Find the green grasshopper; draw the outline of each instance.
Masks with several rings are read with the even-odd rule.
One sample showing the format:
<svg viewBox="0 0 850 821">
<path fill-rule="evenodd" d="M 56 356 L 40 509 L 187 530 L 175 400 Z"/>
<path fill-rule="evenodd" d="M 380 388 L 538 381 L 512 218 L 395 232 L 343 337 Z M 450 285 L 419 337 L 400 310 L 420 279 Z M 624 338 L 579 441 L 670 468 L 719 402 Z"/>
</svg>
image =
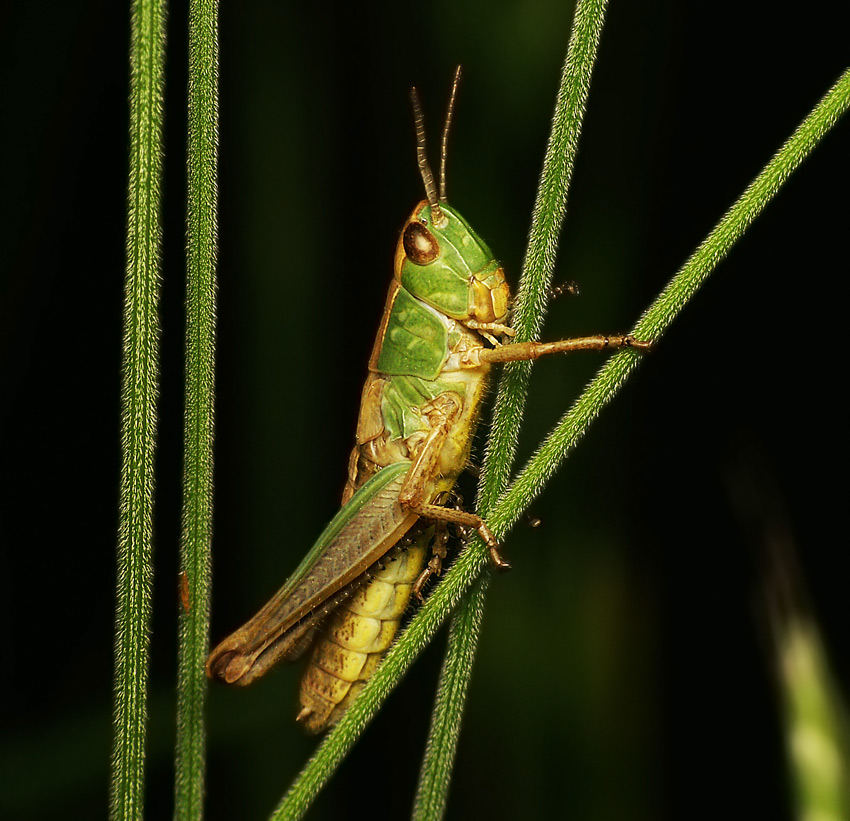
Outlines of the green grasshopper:
<svg viewBox="0 0 850 821">
<path fill-rule="evenodd" d="M 341 508 L 284 586 L 252 619 L 212 650 L 206 665 L 208 675 L 227 683 L 245 685 L 264 674 L 277 660 L 297 658 L 321 634 L 302 682 L 299 720 L 309 731 L 318 732 L 336 722 L 373 672 L 392 641 L 412 593 L 419 595 L 431 574 L 439 574 L 447 524 L 476 531 L 484 541 L 496 568 L 508 569 L 494 536 L 481 516 L 445 504 L 469 458 L 471 442 L 493 363 L 534 359 L 549 353 L 631 347 L 643 351 L 650 346 L 629 336 L 595 336 L 544 343 L 512 343 L 514 332 L 508 325 L 510 294 L 502 267 L 464 218 L 446 202 L 445 173 L 447 140 L 461 68 L 455 74 L 442 140 L 439 196 L 427 158 L 423 116 L 415 87 L 411 92 L 416 126 L 418 163 L 426 194 L 405 222 L 394 257 L 394 275 L 369 365 Z M 433 542 L 434 558 L 425 566 L 428 549 Z"/>
</svg>

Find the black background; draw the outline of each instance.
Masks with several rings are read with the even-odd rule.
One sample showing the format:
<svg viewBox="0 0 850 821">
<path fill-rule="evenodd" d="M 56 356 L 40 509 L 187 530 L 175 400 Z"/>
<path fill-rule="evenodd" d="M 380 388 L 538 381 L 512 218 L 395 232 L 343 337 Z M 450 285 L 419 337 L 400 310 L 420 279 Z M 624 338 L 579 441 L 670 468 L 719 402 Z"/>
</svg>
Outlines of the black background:
<svg viewBox="0 0 850 821">
<path fill-rule="evenodd" d="M 449 818 L 552 818 L 791 817 L 769 640 L 760 589 L 764 576 L 759 498 L 778 511 L 781 532 L 792 540 L 840 683 L 850 681 L 846 628 L 846 402 L 836 389 L 844 372 L 848 122 L 831 133 L 725 261 L 535 505 L 541 528 L 517 527 L 504 546 L 516 570 L 493 585 L 450 797 Z M 382 308 L 398 226 L 421 195 L 407 92 L 420 87 L 432 136 L 437 135 L 455 63 L 465 69 L 449 159 L 449 198 L 490 244 L 516 283 L 571 19 L 559 3 L 301 4 L 246 2 L 222 6 L 218 404 L 213 640 L 239 625 L 278 586 L 337 506 L 369 351 Z M 0 464 L 1 613 L 6 633 L 0 816 L 23 819 L 104 817 L 107 808 L 119 440 L 119 379 L 127 165 L 128 12 L 122 3 L 19 3 L 0 12 L 3 71 Z M 554 302 L 544 337 L 625 331 L 844 68 L 848 50 L 836 3 L 814 3 L 795 17 L 772 5 L 659 2 L 611 4 L 594 76 L 556 278 L 579 280 L 583 295 Z M 150 819 L 171 816 L 182 399 L 186 8 L 176 2 L 169 18 L 162 307 L 162 371 L 147 809 Z M 210 690 L 208 818 L 266 818 L 314 746 L 293 723 L 297 672 L 283 668 L 247 691 Z M 408 815 L 442 649 L 442 636 L 415 667 L 317 802 L 311 818 L 345 817 L 376 800 L 375 818 Z M 537 364 L 523 434 L 523 461 L 599 365 L 589 356 Z"/>
</svg>

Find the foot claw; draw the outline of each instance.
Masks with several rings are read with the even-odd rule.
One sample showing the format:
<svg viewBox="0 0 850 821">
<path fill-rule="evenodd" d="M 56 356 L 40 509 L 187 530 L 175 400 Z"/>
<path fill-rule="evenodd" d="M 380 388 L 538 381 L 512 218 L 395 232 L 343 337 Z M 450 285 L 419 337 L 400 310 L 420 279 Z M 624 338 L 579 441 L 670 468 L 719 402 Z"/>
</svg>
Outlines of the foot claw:
<svg viewBox="0 0 850 821">
<path fill-rule="evenodd" d="M 496 569 L 501 572 L 506 572 L 512 569 L 511 565 L 507 560 L 502 557 L 497 545 L 491 545 L 489 549 L 490 553 L 491 561 Z"/>
</svg>

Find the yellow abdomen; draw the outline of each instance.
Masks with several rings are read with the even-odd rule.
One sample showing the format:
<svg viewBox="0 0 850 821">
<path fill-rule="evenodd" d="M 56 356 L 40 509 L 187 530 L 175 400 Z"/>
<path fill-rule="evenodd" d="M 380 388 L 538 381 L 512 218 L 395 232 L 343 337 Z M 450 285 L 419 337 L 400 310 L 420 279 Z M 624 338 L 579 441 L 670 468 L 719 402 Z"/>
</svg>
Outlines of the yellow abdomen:
<svg viewBox="0 0 850 821">
<path fill-rule="evenodd" d="M 396 551 L 383 569 L 377 571 L 371 579 L 332 613 L 326 623 L 323 636 L 316 646 L 301 684 L 300 698 L 303 709 L 298 718 L 309 732 L 319 732 L 336 723 L 371 676 L 395 637 L 402 617 L 409 601 L 413 584 L 424 566 L 428 549 L 428 539 L 417 539 L 412 546 Z"/>
</svg>

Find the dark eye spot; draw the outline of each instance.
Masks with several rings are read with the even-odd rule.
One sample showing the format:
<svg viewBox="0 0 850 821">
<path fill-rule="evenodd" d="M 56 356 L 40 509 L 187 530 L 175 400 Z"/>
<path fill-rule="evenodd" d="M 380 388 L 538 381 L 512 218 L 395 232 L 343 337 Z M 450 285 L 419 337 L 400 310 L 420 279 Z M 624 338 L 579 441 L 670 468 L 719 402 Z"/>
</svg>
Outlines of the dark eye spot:
<svg viewBox="0 0 850 821">
<path fill-rule="evenodd" d="M 440 251 L 438 242 L 428 229 L 419 222 L 412 222 L 404 229 L 403 240 L 403 246 L 407 257 L 415 264 L 422 265 L 432 262 L 439 256 Z"/>
</svg>

